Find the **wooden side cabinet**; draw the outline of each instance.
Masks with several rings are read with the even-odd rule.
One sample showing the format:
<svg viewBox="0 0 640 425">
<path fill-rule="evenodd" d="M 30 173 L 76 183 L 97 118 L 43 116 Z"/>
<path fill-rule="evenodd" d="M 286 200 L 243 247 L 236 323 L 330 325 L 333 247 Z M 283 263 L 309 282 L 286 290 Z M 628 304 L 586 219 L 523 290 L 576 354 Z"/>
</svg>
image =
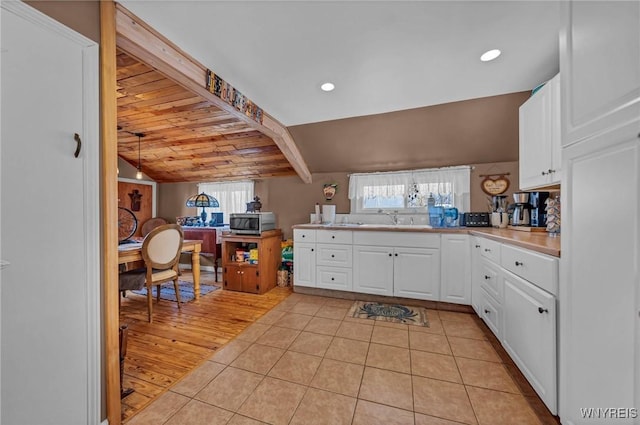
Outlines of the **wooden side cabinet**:
<svg viewBox="0 0 640 425">
<path fill-rule="evenodd" d="M 229 290 L 262 294 L 276 286 L 277 271 L 281 262 L 281 247 L 282 233 L 280 229 L 263 232 L 260 236 L 228 234 L 223 234 L 221 242 L 222 248 L 223 288 Z M 243 261 L 237 261 L 236 254 L 237 250 L 249 251 L 252 247 L 258 250 L 258 264 L 253 264 Z"/>
</svg>

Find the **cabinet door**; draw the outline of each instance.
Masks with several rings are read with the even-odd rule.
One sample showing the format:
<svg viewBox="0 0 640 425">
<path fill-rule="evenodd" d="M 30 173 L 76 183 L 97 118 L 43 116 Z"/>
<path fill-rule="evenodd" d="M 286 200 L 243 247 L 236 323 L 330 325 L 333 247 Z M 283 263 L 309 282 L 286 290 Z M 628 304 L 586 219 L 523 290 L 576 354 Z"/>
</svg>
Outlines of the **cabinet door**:
<svg viewBox="0 0 640 425">
<path fill-rule="evenodd" d="M 555 297 L 507 271 L 504 271 L 504 305 L 503 346 L 551 412 L 557 414 L 556 321 Z"/>
<path fill-rule="evenodd" d="M 258 268 L 257 266 L 245 266 L 241 268 L 241 286 L 243 292 L 254 293 L 260 293 L 260 280 Z"/>
<path fill-rule="evenodd" d="M 224 289 L 236 291 L 242 291 L 242 284 L 241 267 L 236 265 L 227 265 L 223 267 L 223 275 Z"/>
<path fill-rule="evenodd" d="M 443 234 L 441 237 L 441 267 L 442 281 L 441 279 L 440 301 L 461 304 L 470 304 L 471 296 L 471 253 L 469 241 L 469 235 L 463 234 Z"/>
<path fill-rule="evenodd" d="M 353 291 L 372 294 L 387 295 L 389 296 L 393 294 L 393 254 L 394 252 L 392 247 L 368 246 L 357 245 L 353 247 Z"/>
<path fill-rule="evenodd" d="M 521 189 L 529 189 L 547 185 L 549 180 L 548 171 L 551 157 L 550 142 L 552 135 L 552 128 L 550 119 L 552 102 L 550 84 L 546 84 L 526 101 L 519 109 L 519 181 Z"/>
<path fill-rule="evenodd" d="M 575 423 L 581 423 L 580 408 L 586 406 L 640 406 L 639 332 L 640 288 L 638 265 L 640 241 L 640 140 L 637 136 L 640 128 L 638 122 L 573 145 L 563 151 L 568 185 L 563 185 L 561 282 L 559 286 L 560 316 L 561 416 Z M 606 194 L 607 199 L 615 200 L 612 213 L 604 216 L 592 210 L 594 194 Z M 630 424 L 637 423 L 633 420 L 618 419 L 610 423 Z"/>
<path fill-rule="evenodd" d="M 316 276 L 316 245 L 312 243 L 294 243 L 294 255 L 293 259 L 294 277 L 294 285 L 312 287 L 316 286 L 315 278 Z"/>
<path fill-rule="evenodd" d="M 563 146 L 567 146 L 607 128 L 611 128 L 636 119 L 640 114 L 640 21 L 640 3 L 636 1 L 607 2 L 603 1 L 573 1 L 563 3 L 564 27 L 560 39 L 560 66 L 562 70 L 563 110 Z"/>
<path fill-rule="evenodd" d="M 481 256 L 480 252 L 481 248 L 480 238 L 473 236 L 471 243 L 471 271 L 472 275 L 471 280 L 471 305 L 479 316 L 481 316 L 480 302 L 481 298 L 480 290 L 481 280 Z"/>
<path fill-rule="evenodd" d="M 393 295 L 401 297 L 439 301 L 440 279 L 440 259 L 439 250 L 435 249 L 419 248 L 396 248 L 394 252 L 393 271 Z"/>
</svg>

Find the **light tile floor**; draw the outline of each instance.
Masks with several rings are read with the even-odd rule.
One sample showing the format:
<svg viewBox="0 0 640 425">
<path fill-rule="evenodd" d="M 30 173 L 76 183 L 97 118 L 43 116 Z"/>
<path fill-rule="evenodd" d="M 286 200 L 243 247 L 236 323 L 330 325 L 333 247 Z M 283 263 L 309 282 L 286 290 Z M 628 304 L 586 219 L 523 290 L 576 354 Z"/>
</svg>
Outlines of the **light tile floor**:
<svg viewBox="0 0 640 425">
<path fill-rule="evenodd" d="M 472 314 L 428 310 L 429 327 L 380 322 L 346 316 L 353 301 L 298 294 L 292 294 L 150 405 L 128 421 L 126 425 L 208 425 L 215 424 L 248 425 L 265 423 L 279 425 L 457 425 L 538 425 L 542 424 L 499 356 Z"/>
</svg>

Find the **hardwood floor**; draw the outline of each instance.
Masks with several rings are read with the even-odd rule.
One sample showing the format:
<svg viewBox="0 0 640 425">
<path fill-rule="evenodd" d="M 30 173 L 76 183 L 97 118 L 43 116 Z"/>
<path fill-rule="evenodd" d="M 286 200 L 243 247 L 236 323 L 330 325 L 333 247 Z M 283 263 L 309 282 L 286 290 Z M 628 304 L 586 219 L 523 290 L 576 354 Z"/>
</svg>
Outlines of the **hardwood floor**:
<svg viewBox="0 0 640 425">
<path fill-rule="evenodd" d="M 179 311 L 175 302 L 163 300 L 156 304 L 154 296 L 153 323 L 149 324 L 147 320 L 146 297 L 130 293 L 126 297 L 121 299 L 120 324 L 128 325 L 128 340 L 124 371 L 124 388 L 134 388 L 134 392 L 122 400 L 121 409 L 123 421 L 125 422 L 184 376 L 195 367 L 207 359 L 218 349 L 237 335 L 257 319 L 292 293 L 291 289 L 277 287 L 267 293 L 260 295 L 228 291 L 219 289 L 203 296 L 197 301 L 184 303 Z M 201 277 L 201 284 L 214 284 L 214 273 L 202 272 Z M 181 280 L 191 281 L 192 277 L 189 272 L 183 272 Z"/>
</svg>

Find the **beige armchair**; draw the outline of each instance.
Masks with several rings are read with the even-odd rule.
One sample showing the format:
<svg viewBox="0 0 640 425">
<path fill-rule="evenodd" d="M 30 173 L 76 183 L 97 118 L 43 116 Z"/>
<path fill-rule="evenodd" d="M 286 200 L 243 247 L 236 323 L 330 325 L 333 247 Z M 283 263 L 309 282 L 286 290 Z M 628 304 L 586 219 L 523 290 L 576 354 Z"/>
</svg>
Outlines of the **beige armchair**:
<svg viewBox="0 0 640 425">
<path fill-rule="evenodd" d="M 157 287 L 157 300 L 160 301 L 160 285 L 173 280 L 175 289 L 177 302 L 180 309 L 181 303 L 178 281 L 178 265 L 184 236 L 181 227 L 175 224 L 167 224 L 155 228 L 149 232 L 143 241 L 142 248 L 142 254 L 145 264 L 144 268 L 128 271 L 120 274 L 120 290 L 141 289 L 143 281 L 147 289 L 148 320 L 152 324 L 152 311 L 153 307 L 152 290 L 153 285 Z"/>
</svg>

